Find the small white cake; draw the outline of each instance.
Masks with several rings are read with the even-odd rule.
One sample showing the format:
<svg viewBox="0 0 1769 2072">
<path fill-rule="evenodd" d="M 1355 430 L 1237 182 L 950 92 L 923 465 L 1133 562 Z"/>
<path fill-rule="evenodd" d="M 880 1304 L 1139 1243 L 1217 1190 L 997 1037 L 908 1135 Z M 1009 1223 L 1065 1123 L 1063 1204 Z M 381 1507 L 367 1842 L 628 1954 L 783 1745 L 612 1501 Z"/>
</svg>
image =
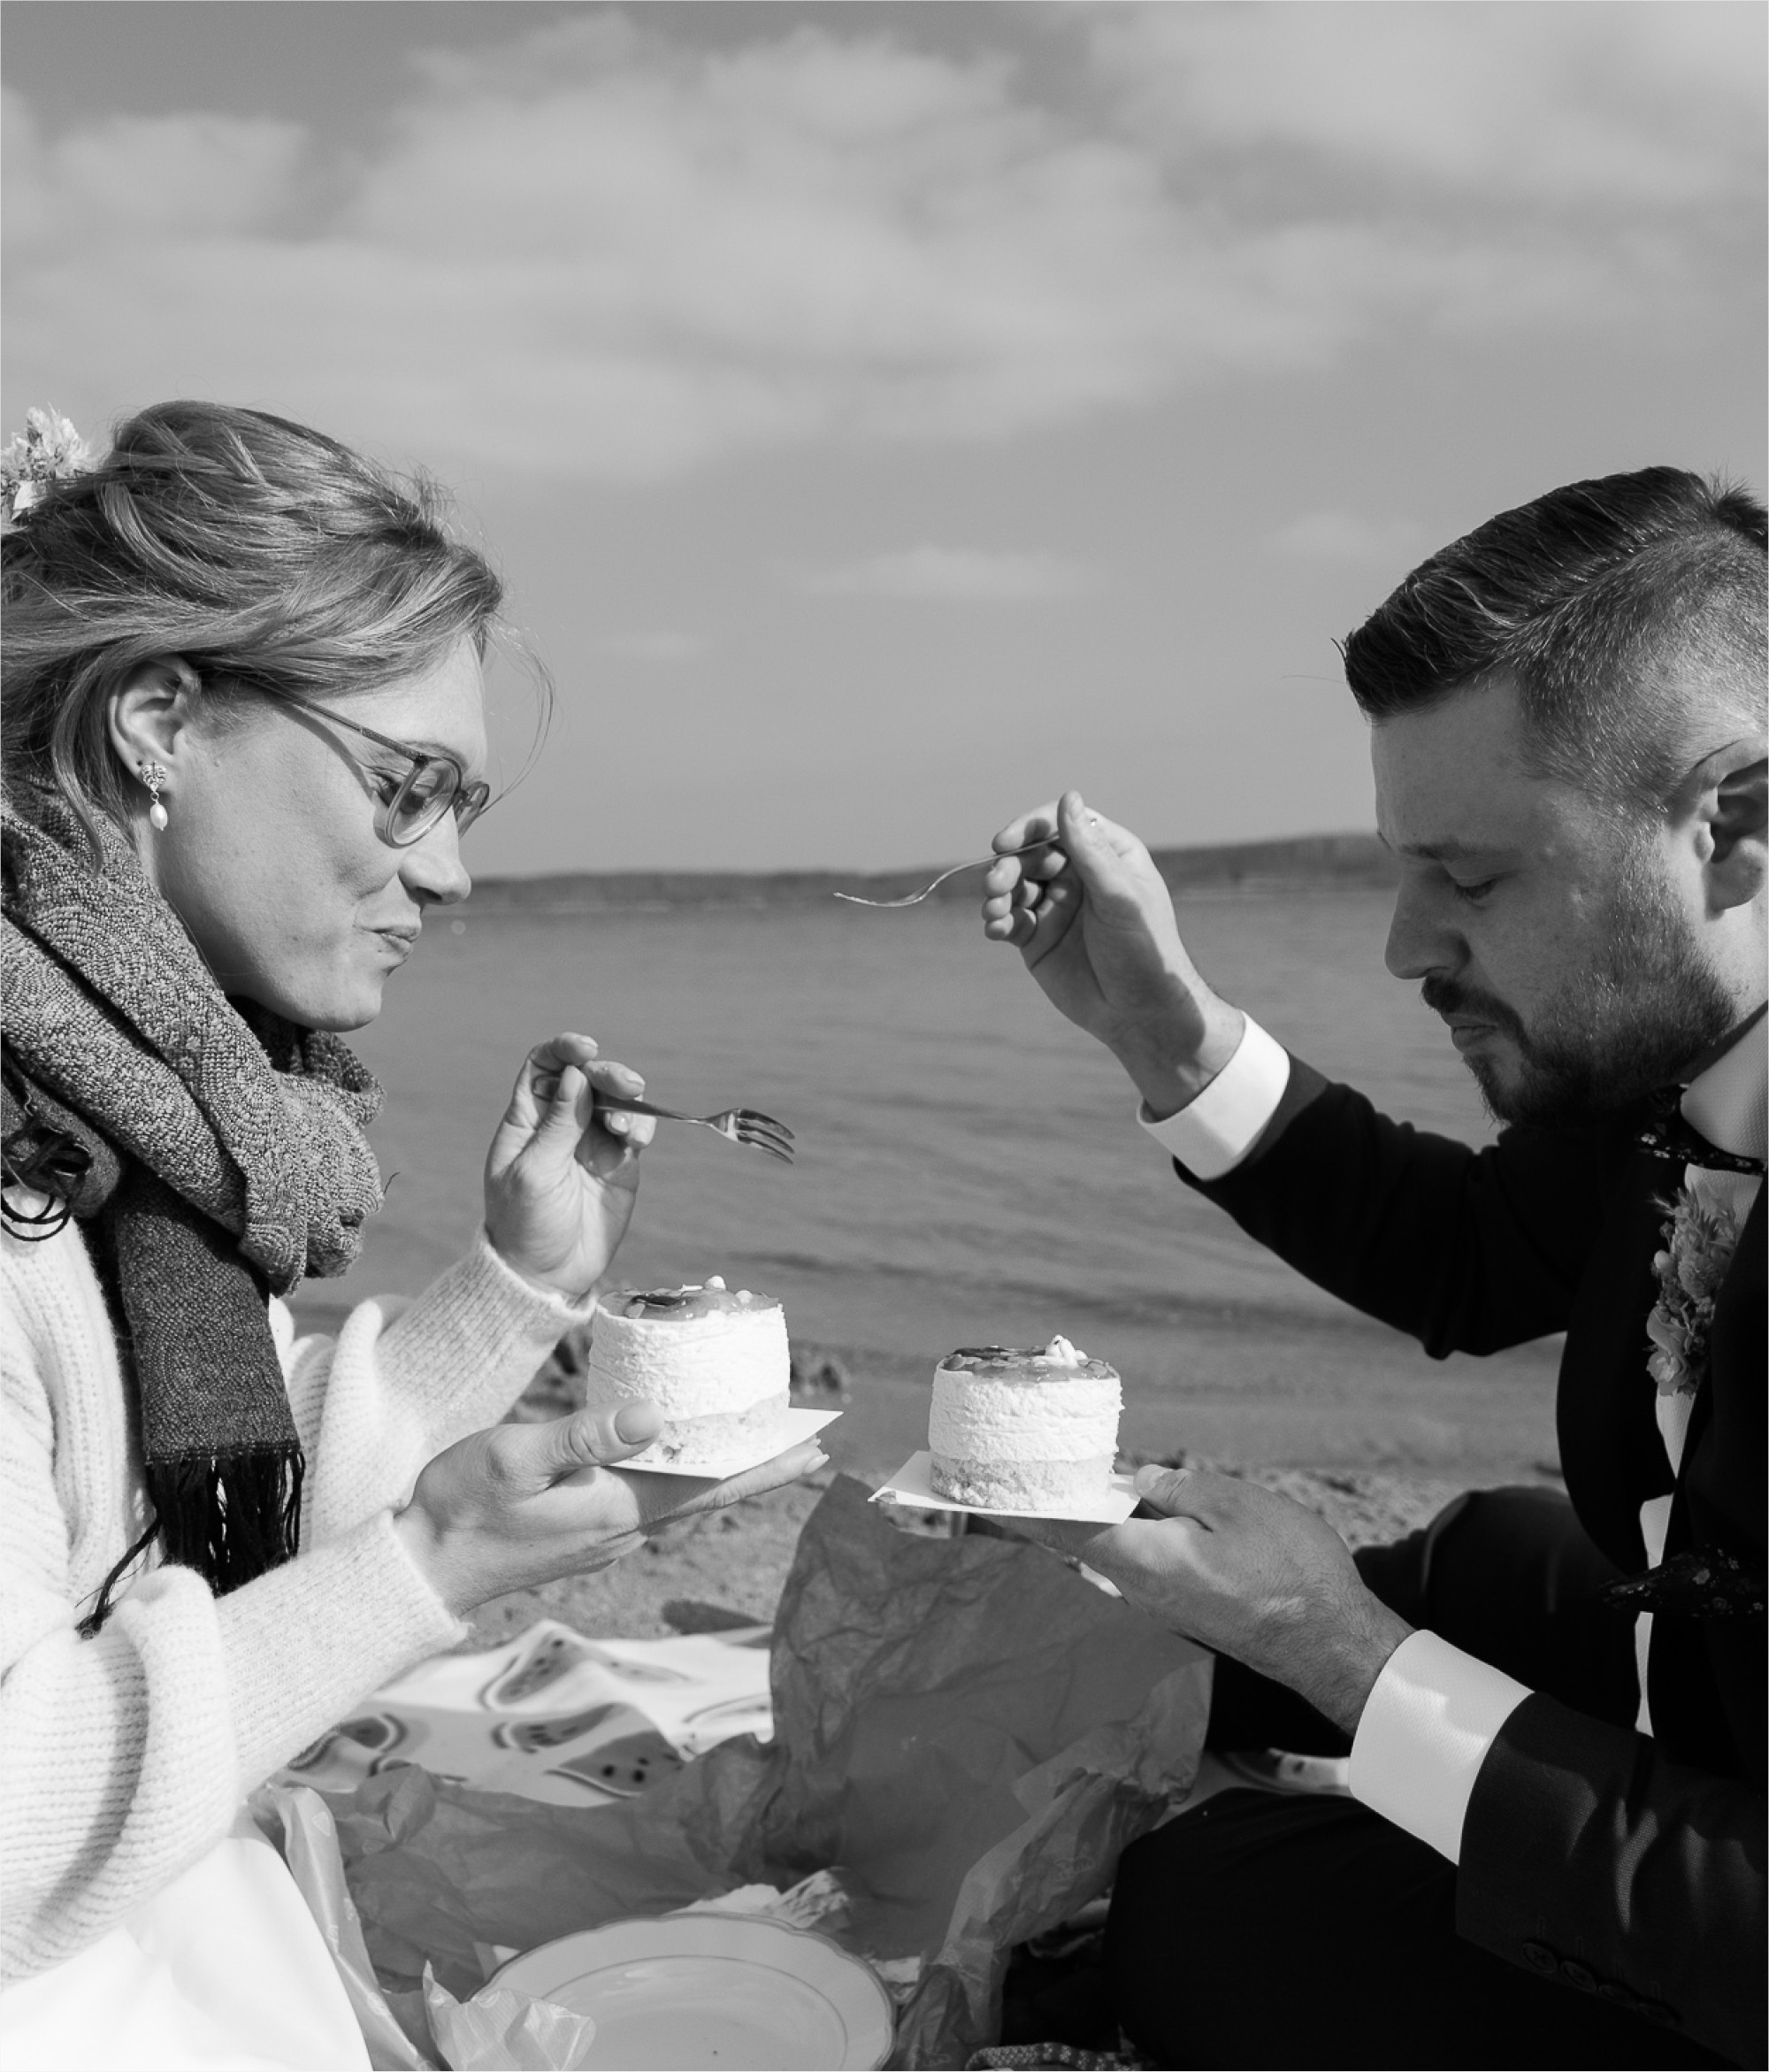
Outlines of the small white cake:
<svg viewBox="0 0 1769 2072">
<path fill-rule="evenodd" d="M 702 1284 L 662 1290 L 613 1292 L 601 1301 L 593 1324 L 586 1385 L 586 1406 L 601 1408 L 639 1398 L 654 1402 L 665 1421 L 658 1439 L 633 1459 L 691 1472 L 730 1472 L 784 1448 L 790 1401 L 790 1354 L 781 1303 L 748 1289 L 730 1292 L 718 1276 Z"/>
<path fill-rule="evenodd" d="M 1042 1349 L 961 1348 L 946 1356 L 936 1371 L 929 1426 L 931 1484 L 936 1493 L 954 1501 L 990 1509 L 1061 1516 L 1105 1494 L 1114 1462 L 1122 1400 L 1119 1374 L 1108 1362 L 1091 1359 L 1060 1336 Z"/>
</svg>

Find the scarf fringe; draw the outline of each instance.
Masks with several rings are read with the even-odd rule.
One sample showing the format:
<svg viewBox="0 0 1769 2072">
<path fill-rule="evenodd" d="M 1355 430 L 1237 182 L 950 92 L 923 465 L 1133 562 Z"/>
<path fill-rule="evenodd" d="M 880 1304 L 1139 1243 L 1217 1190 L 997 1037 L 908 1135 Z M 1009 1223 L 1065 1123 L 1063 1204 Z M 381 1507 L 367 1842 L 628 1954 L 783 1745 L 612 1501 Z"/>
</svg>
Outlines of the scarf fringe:
<svg viewBox="0 0 1769 2072">
<path fill-rule="evenodd" d="M 297 1552 L 304 1462 L 299 1447 L 275 1447 L 147 1462 L 146 1478 L 165 1562 L 195 1568 L 220 1596 L 294 1558 Z"/>
</svg>

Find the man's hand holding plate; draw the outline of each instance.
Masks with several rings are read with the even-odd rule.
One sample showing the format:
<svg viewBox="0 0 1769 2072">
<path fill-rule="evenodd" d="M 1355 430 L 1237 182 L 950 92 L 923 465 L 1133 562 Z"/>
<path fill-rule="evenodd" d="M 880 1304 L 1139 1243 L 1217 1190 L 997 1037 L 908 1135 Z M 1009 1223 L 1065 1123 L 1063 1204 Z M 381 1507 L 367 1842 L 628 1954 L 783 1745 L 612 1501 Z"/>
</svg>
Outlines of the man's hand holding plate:
<svg viewBox="0 0 1769 2072">
<path fill-rule="evenodd" d="M 1346 1732 L 1354 1732 L 1367 1696 L 1387 1659 L 1413 1629 L 1367 1590 L 1340 1536 L 1314 1513 L 1283 1495 L 1238 1478 L 1209 1472 L 1145 1467 L 1136 1483 L 1143 1505 L 1160 1515 L 1107 1529 L 1061 1521 L 1025 1520 L 1016 1527 L 1028 1537 L 1079 1560 L 1116 1585 L 1128 1603 L 1163 1625 L 1293 1689 Z"/>
</svg>

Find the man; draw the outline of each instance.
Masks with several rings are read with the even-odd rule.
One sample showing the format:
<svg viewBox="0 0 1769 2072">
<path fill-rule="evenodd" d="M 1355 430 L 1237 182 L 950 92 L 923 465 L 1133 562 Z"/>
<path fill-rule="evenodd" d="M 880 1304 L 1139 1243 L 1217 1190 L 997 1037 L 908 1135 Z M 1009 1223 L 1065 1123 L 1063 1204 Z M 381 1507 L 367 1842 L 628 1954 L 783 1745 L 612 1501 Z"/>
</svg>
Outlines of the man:
<svg viewBox="0 0 1769 2072">
<path fill-rule="evenodd" d="M 1656 468 L 1569 487 L 1496 518 L 1419 567 L 1345 645 L 1346 677 L 1370 724 L 1380 830 L 1401 873 L 1386 959 L 1442 1016 L 1504 1132 L 1482 1152 L 1393 1122 L 1287 1054 L 1199 977 L 1146 849 L 1070 794 L 996 837 L 1002 852 L 1054 833 L 1052 850 L 994 864 L 985 883 L 985 934 L 1015 944 L 1053 1003 L 1118 1055 L 1179 1173 L 1310 1278 L 1445 1355 L 1566 1331 L 1558 1408 L 1567 1494 L 1519 1489 L 1466 1497 L 1412 1540 L 1352 1557 L 1321 1520 L 1278 1495 L 1226 1477 L 1144 1470 L 1142 1515 L 1121 1528 L 1051 1531 L 1151 1615 L 1219 1651 L 1213 1740 L 1349 1753 L 1351 1800 L 1224 1793 L 1126 1852 L 1107 1934 L 1107 1967 L 1128 2032 L 1165 2065 L 1763 2065 L 1765 1028 L 1765 511 L 1742 493 Z"/>
</svg>

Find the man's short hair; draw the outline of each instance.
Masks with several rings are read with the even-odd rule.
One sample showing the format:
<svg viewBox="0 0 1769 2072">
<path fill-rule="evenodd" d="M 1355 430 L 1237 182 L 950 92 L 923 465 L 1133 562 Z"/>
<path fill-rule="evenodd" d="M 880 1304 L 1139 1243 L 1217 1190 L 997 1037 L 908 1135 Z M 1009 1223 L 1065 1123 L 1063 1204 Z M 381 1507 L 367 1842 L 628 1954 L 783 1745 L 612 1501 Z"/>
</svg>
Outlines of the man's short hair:
<svg viewBox="0 0 1769 2072">
<path fill-rule="evenodd" d="M 1689 766 L 1730 738 L 1762 727 L 1769 650 L 1765 634 L 1765 508 L 1740 487 L 1666 466 L 1570 484 L 1495 518 L 1423 562 L 1343 645 L 1347 679 L 1360 708 L 1375 723 L 1501 679 L 1516 683 L 1535 767 L 1611 804 L 1653 810 L 1663 805 Z"/>
</svg>

